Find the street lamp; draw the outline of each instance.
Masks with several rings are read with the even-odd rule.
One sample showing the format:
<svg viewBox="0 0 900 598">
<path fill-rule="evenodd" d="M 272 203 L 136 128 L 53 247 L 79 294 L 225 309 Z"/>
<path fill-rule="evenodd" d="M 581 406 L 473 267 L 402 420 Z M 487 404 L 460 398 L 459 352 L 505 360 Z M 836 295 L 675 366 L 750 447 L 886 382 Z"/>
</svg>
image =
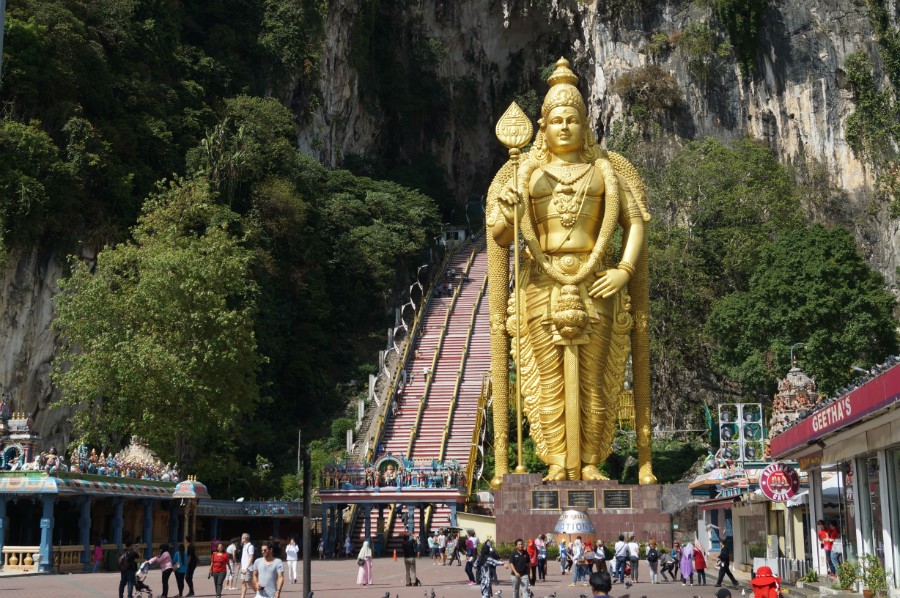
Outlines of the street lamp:
<svg viewBox="0 0 900 598">
<path fill-rule="evenodd" d="M 801 346 L 805 346 L 806 343 L 800 342 L 796 343 L 794 343 L 790 348 L 790 356 L 791 368 L 796 367 L 796 362 L 794 356 L 794 349 L 797 347 Z"/>
</svg>

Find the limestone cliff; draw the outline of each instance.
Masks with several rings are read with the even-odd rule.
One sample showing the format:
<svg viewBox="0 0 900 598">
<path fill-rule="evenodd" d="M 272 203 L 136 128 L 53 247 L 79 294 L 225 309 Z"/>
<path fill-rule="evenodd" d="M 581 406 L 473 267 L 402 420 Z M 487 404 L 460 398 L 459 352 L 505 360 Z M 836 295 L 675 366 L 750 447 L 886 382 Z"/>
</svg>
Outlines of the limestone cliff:
<svg viewBox="0 0 900 598">
<path fill-rule="evenodd" d="M 0 279 L 0 388 L 8 390 L 12 399 L 13 411 L 33 414 L 37 433 L 61 449 L 68 441 L 68 409 L 50 409 L 49 405 L 55 394 L 50 378 L 51 365 L 57 346 L 57 333 L 50 328 L 54 310 L 52 297 L 59 291 L 56 284 L 62 273 L 63 263 L 55 252 L 35 249 L 27 253 L 13 253 Z"/>
<path fill-rule="evenodd" d="M 727 139 L 748 135 L 767 141 L 784 162 L 818 161 L 849 204 L 841 207 L 842 221 L 853 227 L 872 264 L 894 283 L 900 259 L 900 231 L 882 206 L 872 205 L 873 171 L 850 150 L 845 137 L 846 118 L 855 111 L 850 92 L 844 84 L 843 66 L 847 56 L 862 47 L 877 58 L 877 45 L 865 4 L 848 0 L 779 1 L 768 4 L 752 76 L 742 76 L 735 61 L 724 62 L 708 80 L 698 81 L 690 75 L 685 54 L 675 49 L 652 57 L 646 48 L 654 34 L 678 35 L 696 22 L 716 23 L 702 3 L 675 1 L 648 3 L 599 0 L 524 0 L 458 1 L 426 0 L 396 4 L 397 8 L 377 16 L 393 20 L 396 28 L 412 34 L 391 39 L 410 53 L 417 38 L 437 39 L 447 52 L 435 67 L 451 94 L 459 81 L 474 80 L 475 93 L 467 122 L 437 114 L 428 115 L 435 130 L 421 138 L 419 146 L 399 150 L 435 154 L 453 182 L 458 198 L 482 193 L 503 152 L 493 136 L 493 123 L 518 90 L 545 88 L 539 71 L 561 54 L 570 59 L 581 80 L 595 129 L 609 132 L 611 124 L 622 117 L 622 102 L 609 87 L 623 72 L 654 62 L 675 76 L 688 108 L 675 132 L 681 139 L 708 136 Z M 322 107 L 311 126 L 300 133 L 300 147 L 336 167 L 347 154 L 368 155 L 384 149 L 386 121 L 377 97 L 368 96 L 352 63 L 360 19 L 378 3 L 336 0 L 330 12 L 322 71 Z M 612 15 L 612 5 L 627 6 Z M 897 4 L 890 4 L 896 21 Z"/>
</svg>

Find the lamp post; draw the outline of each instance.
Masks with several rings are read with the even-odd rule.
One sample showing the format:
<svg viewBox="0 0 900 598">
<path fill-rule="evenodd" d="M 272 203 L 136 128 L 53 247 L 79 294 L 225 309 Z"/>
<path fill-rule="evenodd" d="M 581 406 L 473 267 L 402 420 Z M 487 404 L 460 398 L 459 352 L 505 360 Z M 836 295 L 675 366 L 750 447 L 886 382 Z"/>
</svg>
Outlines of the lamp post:
<svg viewBox="0 0 900 598">
<path fill-rule="evenodd" d="M 790 358 L 791 368 L 796 367 L 796 362 L 794 356 L 794 348 L 801 346 L 805 346 L 806 343 L 802 342 L 798 342 L 793 344 L 790 348 Z"/>
</svg>

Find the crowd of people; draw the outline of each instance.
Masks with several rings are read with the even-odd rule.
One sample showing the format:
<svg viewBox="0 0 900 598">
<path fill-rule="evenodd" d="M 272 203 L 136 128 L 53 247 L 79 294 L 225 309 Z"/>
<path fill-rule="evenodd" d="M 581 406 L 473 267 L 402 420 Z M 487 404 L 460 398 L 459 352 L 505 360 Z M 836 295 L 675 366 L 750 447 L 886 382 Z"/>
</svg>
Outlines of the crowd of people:
<svg viewBox="0 0 900 598">
<path fill-rule="evenodd" d="M 442 462 L 433 461 L 429 464 L 414 464 L 404 465 L 401 460 L 397 466 L 390 462 L 381 470 L 372 465 L 366 466 L 334 464 L 324 467 L 321 480 L 321 488 L 349 490 L 392 487 L 401 488 L 405 487 L 420 488 L 453 488 L 466 487 L 466 472 L 456 461 Z"/>
<path fill-rule="evenodd" d="M 211 540 L 211 553 L 207 578 L 212 580 L 215 598 L 220 598 L 225 590 L 241 590 L 240 598 L 279 598 L 284 583 L 298 583 L 297 563 L 301 555 L 299 546 L 293 537 L 287 540 L 271 537 L 254 545 L 248 533 L 227 542 L 217 539 Z M 126 588 L 128 598 L 133 598 L 134 591 L 149 591 L 149 568 L 156 566 L 160 570 L 161 598 L 168 598 L 173 574 L 178 592 L 175 597 L 195 596 L 194 574 L 199 564 L 195 546 L 188 537 L 187 545 L 180 543 L 174 548 L 165 543 L 159 545 L 154 556 L 138 565 L 139 556 L 131 542 L 127 542 L 118 562 L 120 577 L 118 596 L 124 598 Z"/>
</svg>

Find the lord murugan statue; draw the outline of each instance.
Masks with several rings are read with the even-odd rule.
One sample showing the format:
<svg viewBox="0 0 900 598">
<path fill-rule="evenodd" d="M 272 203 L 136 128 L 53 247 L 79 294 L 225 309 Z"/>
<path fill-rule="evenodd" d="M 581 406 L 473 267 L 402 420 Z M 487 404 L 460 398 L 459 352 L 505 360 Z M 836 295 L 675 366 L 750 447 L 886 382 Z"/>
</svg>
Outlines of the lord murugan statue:
<svg viewBox="0 0 900 598">
<path fill-rule="evenodd" d="M 497 487 L 508 470 L 508 357 L 515 359 L 519 399 L 540 458 L 549 466 L 545 481 L 605 479 L 598 467 L 610 455 L 628 358 L 631 354 L 640 484 L 656 483 L 651 466 L 647 240 L 645 224 L 650 219 L 642 183 L 636 170 L 622 155 L 601 149 L 588 125 L 586 106 L 568 62 L 561 58 L 549 79 L 550 88 L 542 104 L 538 133 L 531 140 L 531 124 L 514 103 L 498 125 L 498 136 L 510 149 L 511 158 L 494 177 L 487 196 L 487 234 L 492 347 L 492 375 L 496 476 L 491 484 Z M 517 278 L 510 293 L 510 244 L 519 255 L 519 232 L 524 243 Z M 531 149 L 520 155 L 517 148 L 531 141 Z"/>
</svg>

